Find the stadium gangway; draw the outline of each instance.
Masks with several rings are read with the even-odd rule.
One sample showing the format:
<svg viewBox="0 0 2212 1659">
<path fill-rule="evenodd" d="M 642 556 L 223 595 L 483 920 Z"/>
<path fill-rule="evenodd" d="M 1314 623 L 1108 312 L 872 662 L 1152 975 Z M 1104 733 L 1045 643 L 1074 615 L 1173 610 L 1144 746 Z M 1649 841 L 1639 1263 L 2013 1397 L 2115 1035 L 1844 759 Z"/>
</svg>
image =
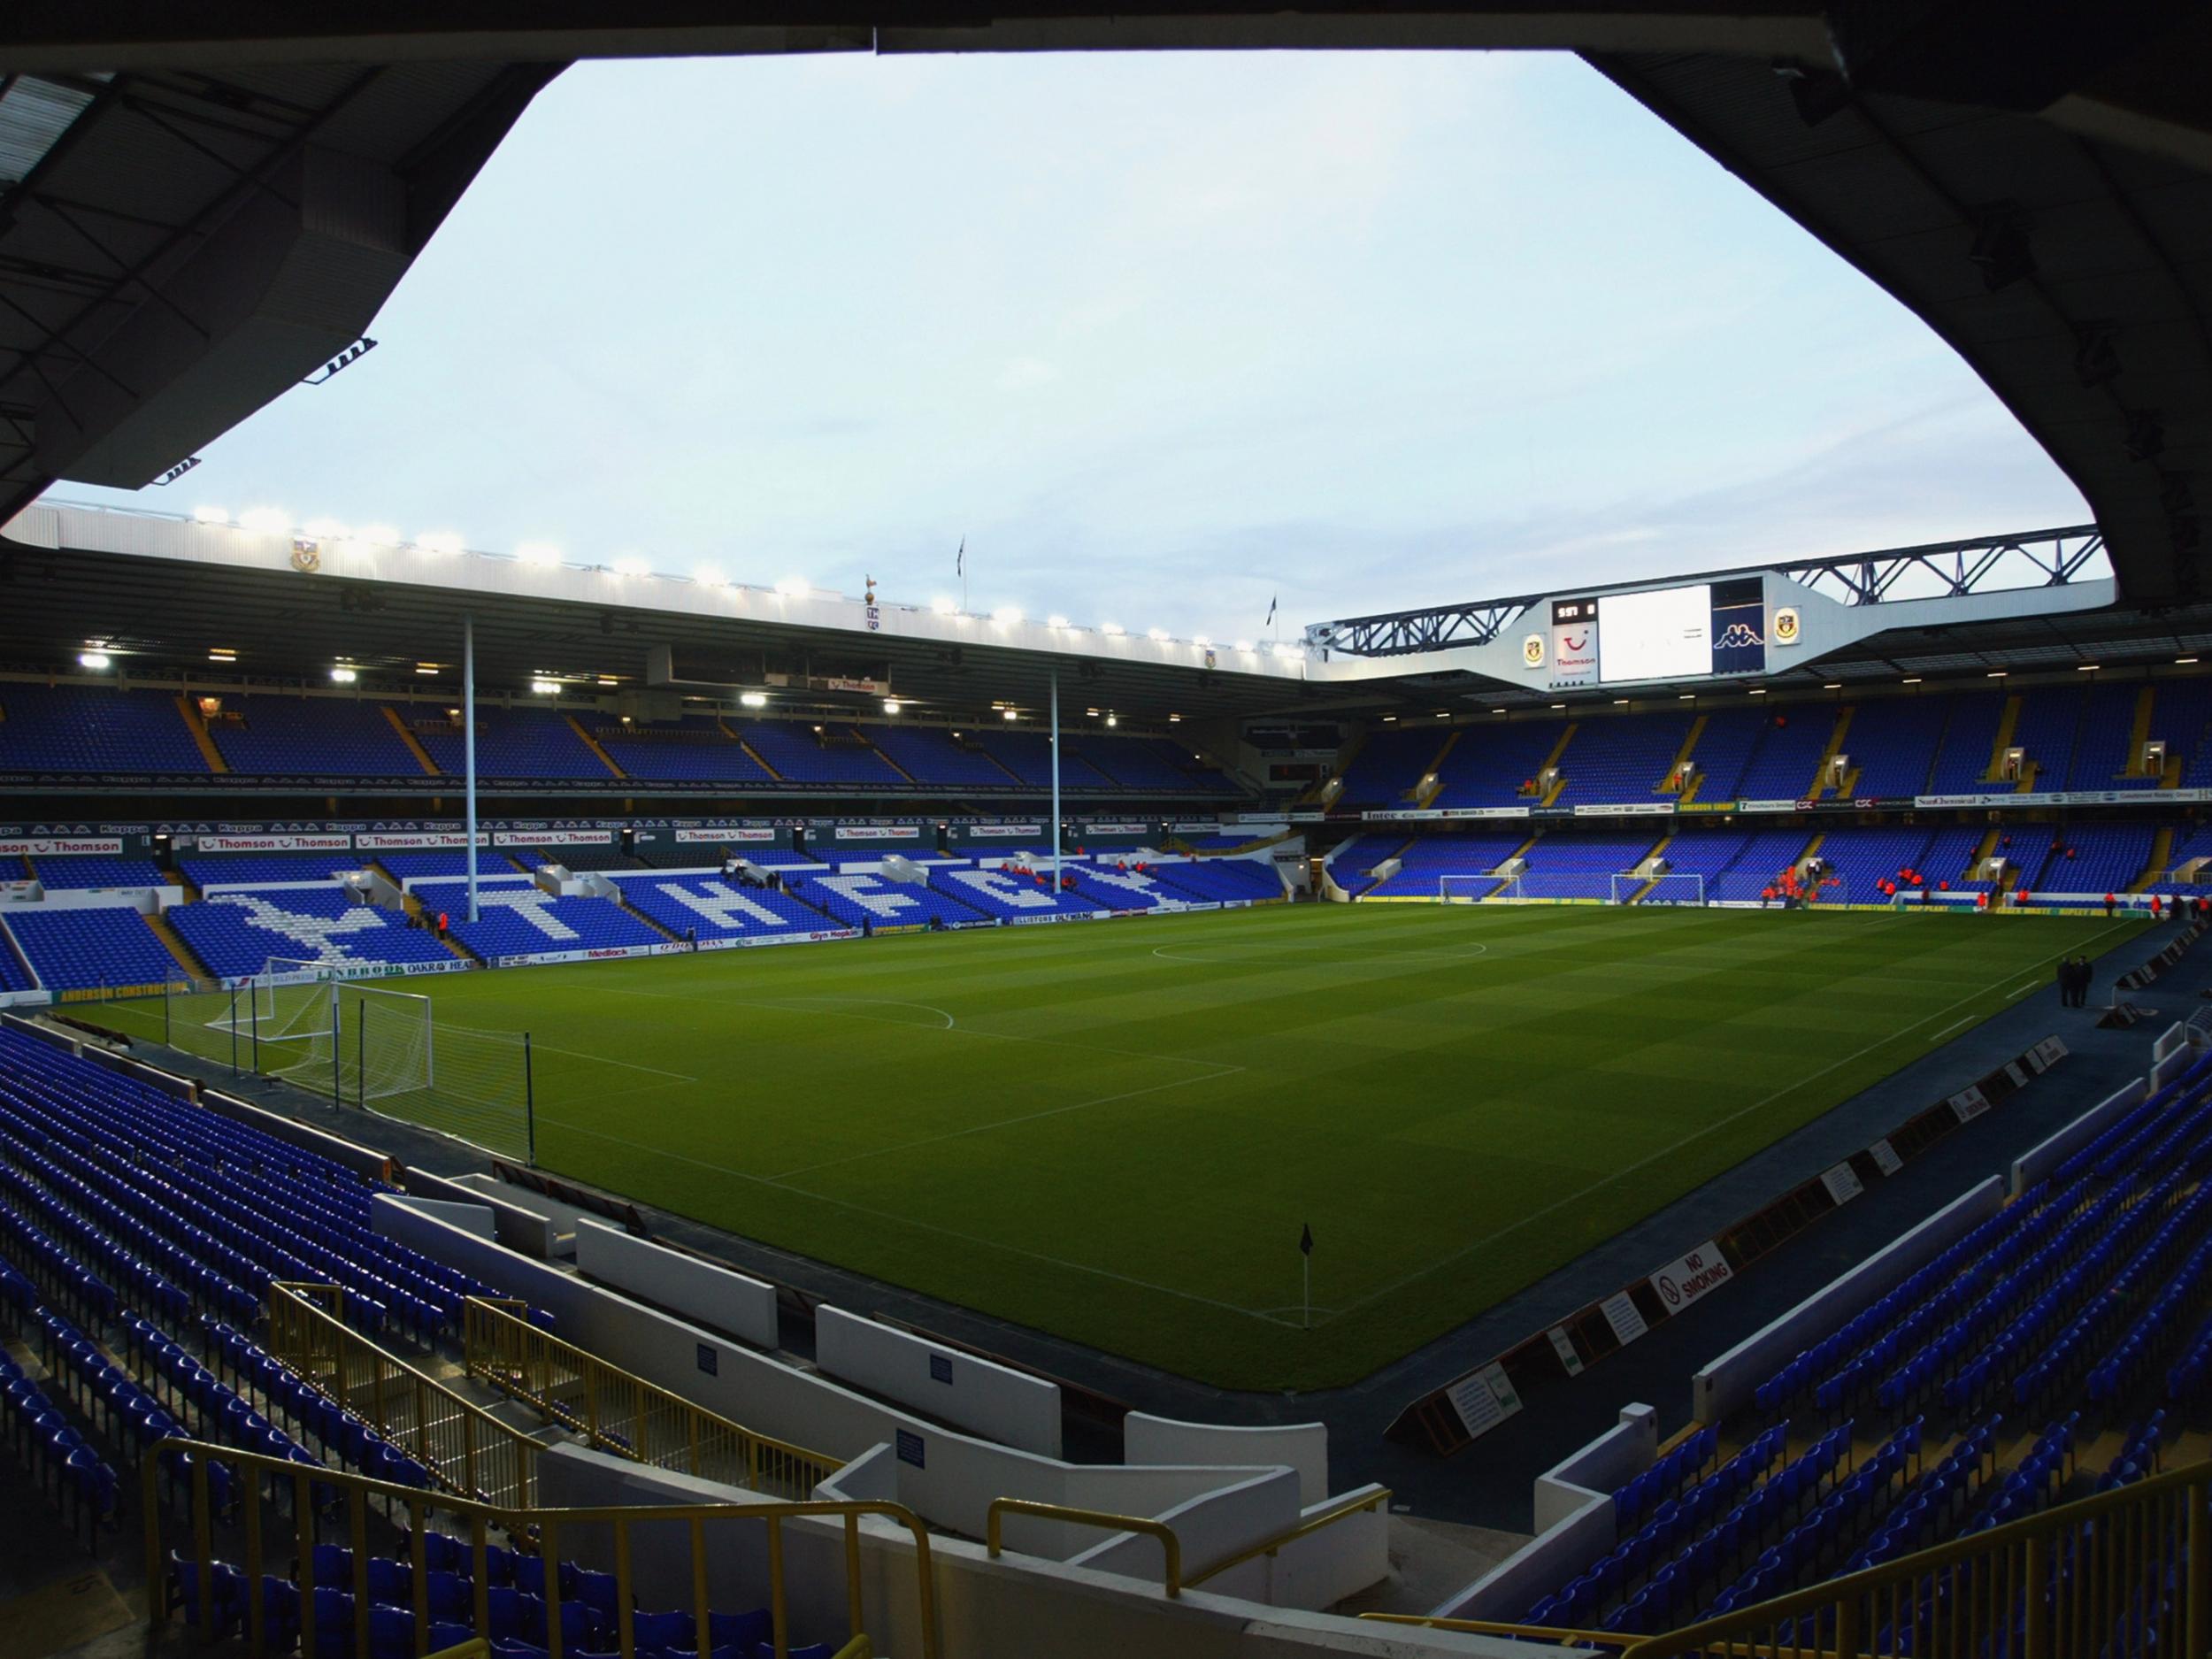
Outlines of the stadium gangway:
<svg viewBox="0 0 2212 1659">
<path fill-rule="evenodd" d="M 217 1638 L 216 1513 L 211 1500 L 210 1463 L 230 1465 L 245 1496 L 234 1531 L 242 1536 L 243 1606 L 235 1611 L 251 1659 L 273 1654 L 264 1578 L 269 1551 L 296 1559 L 297 1652 L 310 1659 L 330 1649 L 317 1641 L 319 1506 L 341 1494 L 354 1576 L 341 1593 L 352 1611 L 354 1659 L 371 1659 L 372 1600 L 368 1581 L 371 1501 L 395 1514 L 404 1511 L 414 1652 L 427 1653 L 432 1626 L 426 1537 L 433 1517 L 450 1517 L 467 1553 L 472 1604 L 467 1621 L 477 1640 L 488 1641 L 492 1626 L 488 1554 L 493 1532 L 536 1542 L 539 1560 L 559 1563 L 561 1534 L 611 1532 L 619 1659 L 635 1659 L 632 1532 L 678 1524 L 687 1525 L 694 1629 L 711 1630 L 708 1537 L 752 1522 L 764 1525 L 773 1654 L 788 1659 L 788 1595 L 784 1580 L 787 1524 L 819 1517 L 841 1520 L 849 1638 L 835 1659 L 867 1659 L 859 1522 L 871 1516 L 904 1526 L 913 1540 L 922 1659 L 938 1659 L 939 1640 L 929 1537 L 919 1517 L 888 1500 L 541 1509 L 487 1504 L 216 1444 L 173 1438 L 142 1461 L 142 1503 L 150 1637 L 157 1637 L 169 1617 L 167 1528 L 171 1517 L 161 1490 L 161 1472 L 179 1453 L 190 1459 L 188 1529 L 196 1586 L 183 1599 L 197 1640 L 204 1647 Z M 560 1573 L 543 1573 L 547 1659 L 564 1659 Z M 294 1537 L 268 1536 L 262 1508 L 271 1490 L 285 1494 Z"/>
<path fill-rule="evenodd" d="M 2156 1476 L 1663 1633 L 1641 1638 L 1624 1648 L 1625 1659 L 1688 1659 L 1720 1653 L 1743 1659 L 1827 1654 L 2005 1655 L 2013 1659 L 2060 1659 L 2063 1655 L 2149 1651 L 2152 1629 L 2163 1638 L 2156 1650 L 2200 1656 L 2212 1647 L 2212 1461 Z"/>
<path fill-rule="evenodd" d="M 344 1289 L 334 1284 L 275 1282 L 269 1286 L 267 1350 L 280 1364 L 360 1418 L 387 1441 L 413 1457 L 438 1484 L 458 1496 L 528 1506 L 535 1490 L 535 1463 L 544 1447 L 406 1362 L 390 1354 L 343 1322 Z"/>
<path fill-rule="evenodd" d="M 593 1448 L 646 1464 L 776 1495 L 803 1500 L 841 1467 L 843 1461 L 764 1435 L 611 1363 L 517 1316 L 521 1302 L 469 1297 L 464 1309 L 464 1353 L 467 1375 L 534 1408 L 542 1418 L 585 1434 Z"/>
</svg>

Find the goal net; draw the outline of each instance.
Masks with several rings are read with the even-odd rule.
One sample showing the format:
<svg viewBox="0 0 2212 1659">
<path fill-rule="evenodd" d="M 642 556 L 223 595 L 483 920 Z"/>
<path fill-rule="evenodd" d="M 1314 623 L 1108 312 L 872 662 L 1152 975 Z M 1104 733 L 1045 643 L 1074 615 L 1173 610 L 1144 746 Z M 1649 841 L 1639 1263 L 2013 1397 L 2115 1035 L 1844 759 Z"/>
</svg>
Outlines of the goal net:
<svg viewBox="0 0 2212 1659">
<path fill-rule="evenodd" d="M 434 1088 L 432 1002 L 425 995 L 347 979 L 324 964 L 273 957 L 210 1024 L 215 1030 L 236 1030 L 251 1042 L 256 1070 L 329 1096 L 334 1103 L 364 1106 L 399 1096 L 426 1094 Z"/>
<path fill-rule="evenodd" d="M 1477 903 L 1490 896 L 1504 896 L 1506 887 L 1517 887 L 1519 878 L 1512 878 L 1502 887 L 1500 877 L 1488 873 L 1448 873 L 1438 876 L 1438 899 L 1442 903 Z"/>
<path fill-rule="evenodd" d="M 1610 879 L 1612 902 L 1618 904 L 1629 903 L 1703 906 L 1707 902 L 1704 875 L 1697 872 L 1671 872 L 1652 875 L 1634 872 L 1617 872 Z"/>
</svg>

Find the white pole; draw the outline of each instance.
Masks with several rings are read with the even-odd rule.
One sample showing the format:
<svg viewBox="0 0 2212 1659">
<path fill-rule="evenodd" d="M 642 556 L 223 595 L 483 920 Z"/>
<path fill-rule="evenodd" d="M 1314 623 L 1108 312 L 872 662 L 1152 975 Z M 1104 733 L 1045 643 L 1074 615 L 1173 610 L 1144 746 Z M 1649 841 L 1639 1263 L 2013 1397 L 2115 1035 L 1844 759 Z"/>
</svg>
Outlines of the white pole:
<svg viewBox="0 0 2212 1659">
<path fill-rule="evenodd" d="M 1056 667 L 1050 672 L 1049 682 L 1050 689 L 1049 702 L 1051 733 L 1050 761 L 1051 772 L 1051 820 L 1049 827 L 1051 838 L 1053 872 L 1053 887 L 1056 904 L 1061 890 L 1062 868 L 1061 803 L 1061 741 Z"/>
<path fill-rule="evenodd" d="M 467 895 L 466 918 L 472 923 L 479 922 L 477 841 L 477 773 L 475 743 L 475 695 L 472 613 L 464 613 L 464 732 Z"/>
<path fill-rule="evenodd" d="M 1302 1253 L 1302 1328 L 1310 1328 L 1310 1254 Z"/>
</svg>

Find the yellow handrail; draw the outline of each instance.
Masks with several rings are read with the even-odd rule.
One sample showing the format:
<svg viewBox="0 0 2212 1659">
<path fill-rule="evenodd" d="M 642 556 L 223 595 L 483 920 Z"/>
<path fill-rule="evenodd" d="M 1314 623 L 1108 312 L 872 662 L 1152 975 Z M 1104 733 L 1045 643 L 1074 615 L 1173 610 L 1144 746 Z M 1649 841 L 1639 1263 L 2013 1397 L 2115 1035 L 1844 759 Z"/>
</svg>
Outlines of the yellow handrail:
<svg viewBox="0 0 2212 1659">
<path fill-rule="evenodd" d="M 2212 1462 L 2204 1462 L 2047 1509 L 2041 1513 L 1660 1635 L 1643 1638 L 1627 1650 L 1632 1659 L 1661 1659 L 1718 1652 L 1755 1659 L 1781 1653 L 1982 1652 L 1999 1638 L 2023 1659 L 2106 1650 L 2123 1620 L 2137 1630 L 2150 1621 L 2183 1632 L 2177 1652 L 2198 1656 L 2212 1650 Z"/>
<path fill-rule="evenodd" d="M 489 1659 L 490 1648 L 488 1641 L 482 1638 L 475 1638 L 429 1655 L 429 1659 Z"/>
<path fill-rule="evenodd" d="M 841 1466 L 841 1460 L 764 1435 L 622 1369 L 508 1312 L 521 1302 L 470 1298 L 463 1310 L 466 1374 L 535 1408 L 542 1417 L 585 1434 L 594 1448 L 644 1463 L 786 1498 L 804 1499 Z"/>
<path fill-rule="evenodd" d="M 1380 1504 L 1386 1504 L 1394 1494 L 1389 1489 L 1379 1489 L 1371 1493 L 1351 1496 L 1323 1514 L 1303 1519 L 1271 1537 L 1210 1565 L 1184 1581 L 1194 1587 L 1238 1565 L 1263 1555 L 1274 1555 L 1285 1546 L 1319 1532 L 1355 1514 L 1371 1511 Z"/>
<path fill-rule="evenodd" d="M 1142 1533 L 1156 1539 L 1162 1545 L 1164 1559 L 1164 1590 L 1169 1598 L 1179 1597 L 1182 1587 L 1180 1540 L 1170 1526 L 1156 1520 L 1002 1496 L 992 1501 L 987 1513 L 987 1548 L 993 1558 L 1002 1554 L 1002 1516 L 1011 1514 L 1102 1528 L 1108 1531 Z"/>
<path fill-rule="evenodd" d="M 710 1629 L 708 1526 L 760 1521 L 766 1528 L 772 1647 L 779 1659 L 789 1655 L 788 1602 L 783 1579 L 784 1523 L 816 1516 L 841 1519 L 849 1637 L 838 1659 L 866 1659 L 859 1521 L 871 1515 L 904 1525 L 914 1541 L 921 1659 L 936 1659 L 939 1647 L 929 1536 L 918 1515 L 895 1502 L 859 1501 L 525 1509 L 480 1502 L 208 1443 L 172 1439 L 142 1461 L 142 1495 L 150 1620 L 158 1624 L 170 1612 L 160 1472 L 178 1453 L 190 1457 L 188 1524 L 203 1593 L 196 1596 L 196 1632 L 203 1644 L 214 1637 L 214 1596 L 207 1565 L 214 1560 L 210 1466 L 222 1463 L 240 1473 L 245 1635 L 252 1659 L 269 1654 L 265 1573 L 265 1510 L 288 1507 L 296 1559 L 300 1653 L 317 1654 L 314 1545 L 319 1539 L 318 1508 L 335 1488 L 347 1503 L 344 1533 L 352 1552 L 351 1604 L 357 1659 L 369 1659 L 368 1502 L 405 1510 L 417 1652 L 427 1649 L 430 1624 L 426 1531 L 433 1515 L 457 1518 L 472 1559 L 465 1577 L 474 1588 L 470 1624 L 479 1642 L 490 1639 L 488 1552 L 494 1530 L 515 1540 L 535 1536 L 543 1559 L 560 1561 L 559 1537 L 565 1529 L 606 1529 L 604 1564 L 614 1578 L 620 1659 L 634 1659 L 632 1542 L 634 1527 L 688 1527 L 695 1632 L 703 1648 Z M 564 1644 L 558 1573 L 543 1574 L 547 1659 L 562 1659 Z"/>
<path fill-rule="evenodd" d="M 1592 1646 L 1625 1650 L 1642 1638 L 1619 1633 L 1518 1624 L 1444 1617 L 1373 1612 L 1360 1613 L 1361 1619 L 1459 1632 L 1502 1636 L 1519 1640 L 1578 1647 Z"/>
<path fill-rule="evenodd" d="M 363 1419 L 386 1440 L 423 1465 L 434 1481 L 460 1496 L 527 1507 L 535 1491 L 535 1463 L 542 1446 L 343 1324 L 343 1291 L 334 1284 L 273 1283 L 268 1289 L 268 1350 L 280 1363 Z"/>
</svg>

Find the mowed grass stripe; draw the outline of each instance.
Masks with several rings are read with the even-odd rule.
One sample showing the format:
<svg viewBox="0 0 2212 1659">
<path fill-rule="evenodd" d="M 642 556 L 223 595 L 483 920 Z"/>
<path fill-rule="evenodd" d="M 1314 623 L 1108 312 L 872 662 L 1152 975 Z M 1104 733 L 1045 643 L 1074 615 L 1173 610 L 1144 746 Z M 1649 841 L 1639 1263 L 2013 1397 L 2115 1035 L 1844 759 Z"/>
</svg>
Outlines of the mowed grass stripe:
<svg viewBox="0 0 2212 1659">
<path fill-rule="evenodd" d="M 1304 1387 L 1351 1381 L 1495 1302 L 1927 1049 L 1930 1032 L 1990 1011 L 2059 956 L 2116 940 L 2102 919 L 1778 914 L 1596 908 L 1376 906 L 1281 909 L 467 975 L 417 981 L 451 1023 L 534 1033 L 665 1076 L 549 1056 L 538 1064 L 540 1159 L 549 1167 L 757 1239 L 1228 1386 Z M 1313 1223 L 1316 1330 L 1296 1330 L 1299 1226 Z"/>
</svg>

